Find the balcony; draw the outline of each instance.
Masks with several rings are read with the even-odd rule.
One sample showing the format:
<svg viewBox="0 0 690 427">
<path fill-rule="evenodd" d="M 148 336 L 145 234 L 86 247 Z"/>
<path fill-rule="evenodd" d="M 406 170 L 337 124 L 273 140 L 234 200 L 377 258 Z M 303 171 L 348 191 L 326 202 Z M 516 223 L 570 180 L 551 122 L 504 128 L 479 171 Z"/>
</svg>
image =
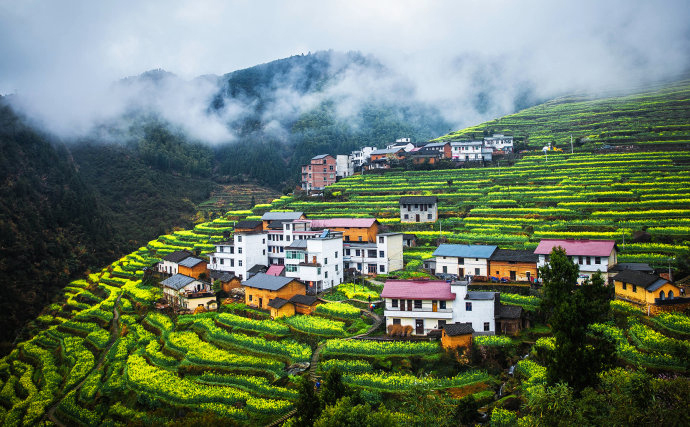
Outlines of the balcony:
<svg viewBox="0 0 690 427">
<path fill-rule="evenodd" d="M 429 309 L 415 309 L 412 311 L 403 311 L 396 309 L 391 310 L 387 308 L 384 311 L 384 315 L 387 317 L 420 318 L 447 319 L 452 319 L 453 313 L 452 309 L 440 309 L 436 311 Z"/>
</svg>

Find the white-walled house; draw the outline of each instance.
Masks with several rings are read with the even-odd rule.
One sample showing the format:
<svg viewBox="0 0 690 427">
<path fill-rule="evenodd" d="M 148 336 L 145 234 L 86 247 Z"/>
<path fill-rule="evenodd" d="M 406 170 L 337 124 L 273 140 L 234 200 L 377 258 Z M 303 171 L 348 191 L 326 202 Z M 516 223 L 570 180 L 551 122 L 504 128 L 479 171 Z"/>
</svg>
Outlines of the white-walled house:
<svg viewBox="0 0 690 427">
<path fill-rule="evenodd" d="M 368 275 L 383 274 L 403 269 L 403 233 L 378 233 L 375 242 L 345 242 L 343 246 L 344 250 L 344 258 L 345 268 L 355 269 L 358 273 Z"/>
<path fill-rule="evenodd" d="M 178 273 L 179 265 L 180 262 L 189 257 L 194 255 L 193 253 L 187 250 L 179 250 L 171 253 L 163 257 L 161 262 L 157 266 L 157 271 L 170 275 L 174 275 Z"/>
<path fill-rule="evenodd" d="M 579 266 L 580 272 L 580 281 L 590 277 L 599 270 L 602 273 L 605 280 L 608 278 L 608 272 L 617 264 L 617 246 L 614 240 L 592 240 L 584 239 L 580 240 L 560 239 L 542 239 L 534 252 L 539 258 L 537 264 L 538 268 L 544 266 L 549 260 L 549 256 L 554 247 L 560 247 L 564 249 L 569 259 Z"/>
<path fill-rule="evenodd" d="M 442 244 L 433 252 L 436 262 L 436 273 L 450 274 L 462 278 L 466 276 L 488 276 L 488 260 L 497 248 L 495 245 L 472 245 L 450 244 Z"/>
<path fill-rule="evenodd" d="M 307 285 L 307 292 L 316 293 L 329 289 L 343 282 L 343 246 L 342 233 L 325 230 L 318 236 L 313 238 L 293 240 L 291 244 L 285 248 L 285 276 L 296 278 Z"/>
<path fill-rule="evenodd" d="M 237 276 L 242 280 L 248 279 L 250 275 L 248 270 L 257 265 L 268 266 L 267 234 L 263 232 L 243 232 L 233 235 L 233 240 L 215 244 L 217 250 L 210 257 L 209 269 L 213 270 L 230 272 Z"/>
<path fill-rule="evenodd" d="M 354 151 L 351 153 L 352 161 L 354 167 L 360 167 L 364 164 L 368 162 L 370 158 L 372 152 L 377 150 L 377 147 L 372 147 L 366 146 L 368 147 L 363 147 L 359 150 Z"/>
<path fill-rule="evenodd" d="M 488 276 L 488 260 L 495 251 L 497 247 L 492 245 L 472 245 L 450 244 L 442 244 L 434 251 L 433 255 L 436 261 L 436 273 L 450 274 L 462 278 L 468 276 Z"/>
<path fill-rule="evenodd" d="M 400 220 L 404 223 L 417 223 L 436 222 L 438 218 L 438 198 L 435 196 L 404 196 L 399 199 L 400 213 Z"/>
<path fill-rule="evenodd" d="M 347 177 L 353 175 L 354 171 L 354 165 L 353 160 L 351 155 L 336 155 L 336 178 L 342 178 Z"/>
<path fill-rule="evenodd" d="M 485 147 L 497 151 L 503 151 L 508 153 L 513 152 L 514 145 L 512 136 L 506 136 L 502 134 L 495 134 L 490 137 L 484 137 L 483 139 Z"/>
<path fill-rule="evenodd" d="M 496 334 L 496 308 L 499 304 L 499 298 L 495 292 L 475 292 L 467 290 L 467 282 L 455 282 L 420 280 L 386 280 L 381 296 L 384 300 L 384 313 L 386 320 L 386 327 L 396 324 L 413 327 L 413 335 L 427 335 L 431 330 L 442 329 L 444 325 L 454 323 L 471 323 L 476 334 Z"/>
<path fill-rule="evenodd" d="M 161 282 L 165 299 L 175 306 L 192 310 L 201 305 L 209 309 L 211 304 L 215 302 L 215 296 L 211 291 L 210 284 L 206 282 L 187 276 L 178 273 L 166 279 Z"/>
<path fill-rule="evenodd" d="M 451 142 L 451 159 L 459 161 L 477 161 L 484 160 L 491 161 L 492 157 L 493 149 L 486 147 L 483 141 L 469 141 L 463 142 Z"/>
</svg>

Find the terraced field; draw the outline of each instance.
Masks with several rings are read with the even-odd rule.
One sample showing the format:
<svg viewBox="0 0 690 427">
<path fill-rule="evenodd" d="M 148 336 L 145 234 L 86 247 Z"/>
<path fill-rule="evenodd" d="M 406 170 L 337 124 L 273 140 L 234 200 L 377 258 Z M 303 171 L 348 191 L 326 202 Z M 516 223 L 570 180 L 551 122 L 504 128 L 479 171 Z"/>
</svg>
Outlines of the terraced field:
<svg viewBox="0 0 690 427">
<path fill-rule="evenodd" d="M 655 266 L 673 265 L 682 257 L 687 257 L 690 240 L 690 151 L 664 151 L 617 154 L 587 154 L 583 153 L 550 155 L 547 162 L 542 154 L 526 155 L 512 167 L 396 172 L 348 177 L 329 187 L 333 195 L 326 201 L 299 200 L 286 196 L 274 201 L 270 208 L 304 211 L 309 218 L 352 216 L 359 217 L 374 216 L 394 230 L 415 233 L 422 246 L 405 251 L 406 260 L 428 258 L 440 237 L 453 243 L 494 244 L 504 248 L 534 249 L 541 238 L 567 238 L 612 239 L 618 242 L 621 262 L 647 262 Z M 399 222 L 398 197 L 407 194 L 438 195 L 440 221 L 433 225 L 404 225 Z"/>
<path fill-rule="evenodd" d="M 570 148 L 570 134 L 574 139 L 581 138 L 592 144 L 607 144 L 611 145 L 628 144 L 690 144 L 690 125 L 687 120 L 690 115 L 690 80 L 686 80 L 670 85 L 658 86 L 658 88 L 627 96 L 594 99 L 586 97 L 568 97 L 556 99 L 501 118 L 454 132 L 440 138 L 440 140 L 480 138 L 485 133 L 501 133 L 527 140 L 529 146 L 539 149 L 547 143 L 552 143 L 561 148 Z"/>
</svg>

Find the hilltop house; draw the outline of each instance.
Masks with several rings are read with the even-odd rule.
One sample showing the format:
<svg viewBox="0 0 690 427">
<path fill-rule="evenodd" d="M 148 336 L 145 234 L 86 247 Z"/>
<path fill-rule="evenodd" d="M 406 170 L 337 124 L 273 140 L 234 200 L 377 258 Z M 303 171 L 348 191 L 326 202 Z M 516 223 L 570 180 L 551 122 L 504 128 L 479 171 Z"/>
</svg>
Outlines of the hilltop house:
<svg viewBox="0 0 690 427">
<path fill-rule="evenodd" d="M 471 245 L 449 244 L 442 244 L 432 253 L 436 260 L 436 273 L 450 274 L 460 278 L 467 276 L 488 276 L 489 260 L 497 248 L 495 245 Z"/>
<path fill-rule="evenodd" d="M 384 300 L 384 314 L 386 318 L 386 326 L 393 325 L 412 326 L 414 335 L 427 335 L 431 330 L 443 329 L 447 324 L 456 323 L 471 323 L 473 330 L 478 334 L 495 334 L 497 321 L 500 320 L 500 293 L 468 291 L 467 282 L 457 281 L 450 283 L 443 281 L 415 280 L 386 280 L 381 296 Z"/>
<path fill-rule="evenodd" d="M 353 175 L 354 171 L 354 163 L 352 159 L 352 156 L 348 155 L 336 155 L 336 179 L 347 177 Z"/>
<path fill-rule="evenodd" d="M 157 271 L 167 274 L 172 275 L 177 274 L 179 267 L 179 263 L 183 260 L 195 254 L 187 250 L 179 250 L 171 253 L 163 257 L 162 261 L 157 265 Z"/>
<path fill-rule="evenodd" d="M 400 213 L 400 220 L 404 223 L 416 223 L 435 222 L 438 218 L 438 198 L 435 196 L 404 196 L 399 199 Z"/>
<path fill-rule="evenodd" d="M 424 149 L 434 151 L 438 154 L 437 158 L 442 159 L 452 159 L 452 153 L 451 146 L 450 142 L 436 142 L 434 143 L 425 144 Z"/>
<path fill-rule="evenodd" d="M 314 191 L 321 191 L 327 186 L 336 183 L 336 159 L 332 156 L 328 154 L 322 154 L 313 157 L 308 165 L 302 166 L 302 180 L 301 184 L 302 190 L 309 192 Z"/>
<path fill-rule="evenodd" d="M 327 290 L 343 282 L 343 246 L 342 233 L 323 230 L 319 235 L 308 239 L 293 239 L 291 244 L 286 247 L 284 262 L 285 268 L 285 276 L 298 278 L 307 285 L 307 293 L 314 294 Z"/>
<path fill-rule="evenodd" d="M 245 291 L 245 305 L 252 306 L 261 309 L 266 309 L 270 301 L 276 298 L 281 298 L 287 300 L 298 294 L 306 295 L 306 288 L 305 284 L 294 278 L 268 275 L 264 273 L 258 273 L 251 278 L 243 282 L 242 286 Z"/>
<path fill-rule="evenodd" d="M 500 134 L 495 134 L 491 137 L 483 137 L 484 146 L 495 151 L 500 151 L 505 153 L 509 153 L 513 152 L 513 137 Z"/>
<path fill-rule="evenodd" d="M 267 241 L 267 233 L 247 232 L 234 233 L 232 240 L 215 244 L 216 250 L 210 257 L 210 269 L 218 271 L 224 271 L 229 272 L 241 279 L 249 278 L 251 275 L 251 269 L 257 265 L 264 266 L 268 266 Z"/>
<path fill-rule="evenodd" d="M 485 147 L 483 141 L 464 141 L 462 142 L 451 142 L 451 159 L 459 161 L 483 161 L 481 160 L 491 161 L 492 157 L 493 149 Z"/>
<path fill-rule="evenodd" d="M 550 239 L 542 239 L 534 252 L 539 258 L 537 266 L 542 267 L 548 262 L 550 254 L 553 248 L 560 247 L 564 249 L 568 257 L 571 261 L 579 266 L 580 270 L 580 281 L 589 278 L 598 271 L 602 273 L 605 280 L 608 276 L 608 272 L 617 262 L 617 247 L 615 241 L 611 240 L 572 240 Z"/>
<path fill-rule="evenodd" d="M 374 218 L 332 218 L 328 219 L 315 219 L 310 221 L 311 229 L 318 230 L 328 229 L 334 231 L 341 232 L 345 242 L 374 242 L 379 231 L 380 225 L 378 221 Z"/>
<path fill-rule="evenodd" d="M 405 154 L 405 158 L 410 159 L 413 164 L 436 164 L 439 160 L 439 152 L 435 150 L 424 147 L 425 148 L 415 149 L 410 152 Z"/>
<path fill-rule="evenodd" d="M 208 273 L 207 264 L 204 260 L 194 257 L 188 257 L 178 263 L 178 272 L 181 274 L 199 279 L 200 275 Z"/>
<path fill-rule="evenodd" d="M 201 281 L 193 277 L 186 276 L 178 273 L 162 281 L 161 284 L 163 288 L 164 297 L 168 302 L 174 306 L 192 310 L 199 306 L 203 306 L 208 309 L 215 305 L 216 299 L 215 295 L 211 290 L 209 282 Z"/>
<path fill-rule="evenodd" d="M 537 264 L 538 256 L 531 251 L 523 250 L 496 249 L 489 259 L 489 275 L 500 279 L 507 278 L 511 281 L 531 281 L 538 276 Z"/>
<path fill-rule="evenodd" d="M 369 162 L 371 153 L 378 149 L 375 147 L 370 147 L 366 146 L 368 147 L 363 147 L 359 150 L 354 151 L 351 153 L 352 163 L 355 168 L 361 168 L 365 163 Z"/>
<path fill-rule="evenodd" d="M 470 348 L 472 344 L 472 339 L 474 330 L 471 322 L 467 322 L 463 323 L 452 323 L 443 325 L 441 341 L 443 349 L 450 349 L 460 347 Z"/>
<path fill-rule="evenodd" d="M 268 230 L 271 223 L 275 221 L 278 222 L 285 222 L 289 221 L 302 220 L 306 218 L 303 212 L 274 212 L 270 211 L 272 212 L 267 212 L 262 215 L 261 219 L 263 223 L 263 230 Z"/>
<path fill-rule="evenodd" d="M 637 304 L 643 306 L 648 314 L 656 315 L 659 311 L 682 311 L 690 306 L 690 298 L 683 298 L 682 290 L 670 281 L 656 275 L 634 270 L 624 270 L 613 277 L 615 293 L 616 298 Z"/>
</svg>

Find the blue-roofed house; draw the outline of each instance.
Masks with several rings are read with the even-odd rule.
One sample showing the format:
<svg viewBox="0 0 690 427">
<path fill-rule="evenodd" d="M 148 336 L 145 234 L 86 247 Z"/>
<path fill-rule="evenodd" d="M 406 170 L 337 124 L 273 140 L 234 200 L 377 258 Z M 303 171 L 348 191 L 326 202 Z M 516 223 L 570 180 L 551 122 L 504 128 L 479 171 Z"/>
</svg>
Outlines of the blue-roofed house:
<svg viewBox="0 0 690 427">
<path fill-rule="evenodd" d="M 488 276 L 488 265 L 489 259 L 498 247 L 494 245 L 472 245 L 450 244 L 441 244 L 433 254 L 436 260 L 436 274 L 440 273 L 454 275 L 460 278 L 467 276 Z"/>
</svg>

